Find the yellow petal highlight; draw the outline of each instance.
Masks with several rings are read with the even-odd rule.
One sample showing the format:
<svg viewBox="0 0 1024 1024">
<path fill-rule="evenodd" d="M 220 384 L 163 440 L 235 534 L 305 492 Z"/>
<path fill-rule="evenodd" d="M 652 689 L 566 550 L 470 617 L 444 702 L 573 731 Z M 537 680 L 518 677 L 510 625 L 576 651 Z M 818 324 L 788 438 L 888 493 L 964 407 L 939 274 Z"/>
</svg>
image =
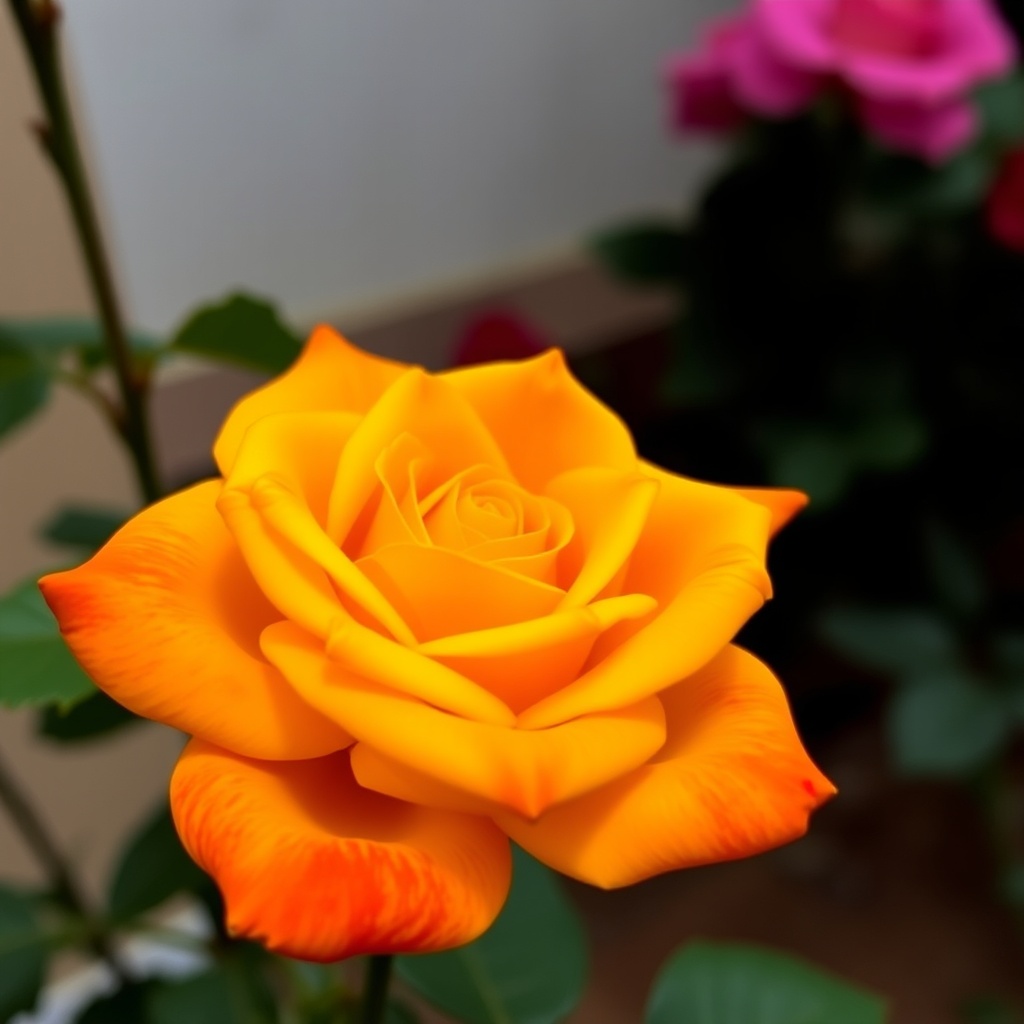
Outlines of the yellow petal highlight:
<svg viewBox="0 0 1024 1024">
<path fill-rule="evenodd" d="M 207 743 L 192 741 L 183 753 L 171 782 L 171 800 L 175 823 L 187 851 L 217 881 L 225 901 L 228 930 L 234 935 L 259 941 L 275 952 L 301 959 L 328 962 L 355 955 L 439 951 L 470 942 L 490 926 L 504 902 L 512 876 L 507 839 L 486 819 L 427 809 L 391 799 L 360 787 L 353 778 L 347 753 L 297 762 L 262 762 L 238 757 Z"/>
<path fill-rule="evenodd" d="M 246 433 L 239 448 L 232 470 L 226 481 L 228 489 L 246 491 L 252 488 L 260 478 L 267 476 L 284 481 L 288 487 L 300 496 L 317 522 L 326 522 L 327 506 L 339 458 L 346 442 L 359 422 L 359 417 L 352 413 L 313 412 L 270 415 L 255 422 Z"/>
<path fill-rule="evenodd" d="M 471 403 L 500 446 L 517 480 L 532 492 L 541 493 L 550 479 L 569 469 L 585 466 L 603 466 L 628 470 L 636 467 L 636 454 L 630 433 L 620 419 L 576 381 L 569 371 L 561 351 L 551 350 L 531 359 L 507 363 L 493 363 L 454 370 L 441 375 Z"/>
<path fill-rule="evenodd" d="M 630 704 L 661 691 L 698 670 L 725 646 L 771 594 L 765 563 L 770 517 L 768 510 L 724 488 L 690 480 L 650 468 L 661 486 L 631 558 L 623 584 L 624 592 L 649 594 L 659 600 L 659 613 L 652 619 L 623 623 L 610 629 L 598 640 L 582 675 L 574 682 L 521 714 L 520 723 L 526 729 L 546 728 L 578 716 Z"/>
<path fill-rule="evenodd" d="M 214 506 L 222 484 L 213 481 L 199 484 L 146 509 L 124 526 L 92 559 L 76 569 L 47 576 L 39 584 L 75 657 L 103 690 L 130 710 L 247 755 L 265 758 L 303 758 L 319 756 L 347 745 L 352 740 L 339 728 L 306 705 L 262 655 L 257 642 L 261 629 L 280 617 L 260 593 Z"/>
<path fill-rule="evenodd" d="M 361 512 L 379 484 L 375 467 L 378 456 L 403 434 L 409 434 L 422 444 L 431 457 L 429 468 L 437 478 L 423 482 L 429 490 L 468 466 L 479 464 L 489 466 L 497 473 L 508 475 L 508 467 L 503 453 L 469 403 L 441 377 L 431 376 L 418 369 L 411 369 L 395 381 L 367 413 L 347 444 L 341 458 L 331 496 L 328 523 L 328 534 L 342 546 Z"/>
<path fill-rule="evenodd" d="M 367 558 L 359 559 L 356 565 L 385 597 L 421 643 L 441 637 L 516 623 L 546 615 L 558 605 L 564 595 L 562 590 L 490 563 L 484 563 L 457 552 L 412 544 L 386 546 Z"/>
<path fill-rule="evenodd" d="M 607 786 L 553 809 L 537 822 L 506 813 L 495 818 L 510 837 L 547 864 L 568 875 L 605 888 L 625 886 L 667 871 L 753 855 L 795 839 L 805 833 L 810 813 L 835 793 L 835 789 L 810 760 L 796 733 L 782 688 L 770 671 L 751 654 L 730 646 L 708 666 L 662 695 L 668 720 L 668 739 L 651 763 Z"/>
<path fill-rule="evenodd" d="M 261 582 L 269 599 L 287 616 L 322 636 L 322 611 L 312 620 L 309 610 L 302 606 L 302 596 L 314 583 L 318 593 L 332 593 L 326 577 L 356 606 L 403 643 L 415 643 L 412 632 L 378 588 L 332 543 L 306 506 L 284 481 L 266 475 L 257 480 L 248 492 L 235 492 L 226 488 L 219 507 L 233 531 L 254 574 Z M 335 601 L 336 613 L 341 607 Z"/>
<path fill-rule="evenodd" d="M 595 598 L 625 565 L 643 531 L 659 489 L 658 481 L 637 471 L 626 472 L 595 467 L 567 471 L 549 483 L 546 492 L 569 511 L 575 527 L 574 535 L 559 564 L 560 583 L 568 590 L 562 604 L 570 607 L 583 605 Z"/>
<path fill-rule="evenodd" d="M 746 488 L 732 487 L 734 492 L 768 509 L 771 514 L 771 536 L 775 535 L 784 527 L 801 511 L 807 506 L 809 499 L 807 495 L 799 491 L 780 488 Z"/>
<path fill-rule="evenodd" d="M 299 357 L 288 371 L 242 399 L 233 408 L 222 427 L 213 449 L 215 460 L 223 475 L 227 476 L 233 468 L 235 457 L 245 433 L 258 420 L 277 413 L 327 411 L 365 413 L 379 397 L 408 367 L 367 353 L 350 344 L 330 326 L 320 325 L 312 333 Z"/>
<path fill-rule="evenodd" d="M 353 679 L 346 671 L 324 659 L 309 636 L 286 623 L 264 631 L 262 645 L 267 658 L 284 673 L 301 697 L 375 751 L 444 784 L 533 818 L 555 805 L 604 784 L 647 761 L 664 741 L 664 717 L 659 701 L 653 698 L 614 712 L 579 719 L 556 728 L 534 732 L 468 721 L 371 682 Z"/>
<path fill-rule="evenodd" d="M 407 648 L 372 631 L 352 620 L 342 620 L 335 624 L 327 644 L 326 654 L 333 662 L 332 673 L 346 672 L 352 677 L 366 679 L 427 702 L 445 711 L 476 721 L 508 726 L 514 724 L 515 716 L 502 700 L 468 678 L 417 651 Z M 272 644 L 276 635 L 272 627 L 266 641 Z M 287 630 L 285 636 L 293 635 Z"/>
</svg>

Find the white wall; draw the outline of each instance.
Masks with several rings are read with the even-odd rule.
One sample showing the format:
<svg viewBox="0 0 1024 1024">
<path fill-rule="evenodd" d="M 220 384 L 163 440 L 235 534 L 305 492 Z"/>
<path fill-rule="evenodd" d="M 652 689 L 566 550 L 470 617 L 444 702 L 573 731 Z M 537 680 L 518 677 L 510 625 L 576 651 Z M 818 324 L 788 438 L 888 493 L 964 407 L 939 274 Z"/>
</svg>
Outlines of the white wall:
<svg viewBox="0 0 1024 1024">
<path fill-rule="evenodd" d="M 194 302 L 240 285 L 279 296 L 293 315 L 308 317 L 517 260 L 570 241 L 620 215 L 674 206 L 697 176 L 706 150 L 667 138 L 657 66 L 666 53 L 693 40 L 708 10 L 732 5 L 725 0 L 172 0 L 65 0 L 68 34 L 125 290 L 136 320 L 156 329 L 167 328 Z"/>
</svg>

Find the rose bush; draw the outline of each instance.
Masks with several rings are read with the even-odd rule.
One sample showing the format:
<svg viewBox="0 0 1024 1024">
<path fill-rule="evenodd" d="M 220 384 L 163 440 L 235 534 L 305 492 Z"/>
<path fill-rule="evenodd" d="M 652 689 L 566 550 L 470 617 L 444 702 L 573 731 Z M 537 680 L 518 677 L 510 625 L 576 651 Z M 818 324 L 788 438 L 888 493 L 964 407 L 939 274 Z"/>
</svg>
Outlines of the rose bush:
<svg viewBox="0 0 1024 1024">
<path fill-rule="evenodd" d="M 764 559 L 769 535 L 804 503 L 797 492 L 735 490 L 685 479 L 639 461 L 624 424 L 576 382 L 554 350 L 524 362 L 475 366 L 437 375 L 367 355 L 321 326 L 291 370 L 236 405 L 213 448 L 222 477 L 198 484 L 141 512 L 84 566 L 43 578 L 42 589 L 75 656 L 105 691 L 132 710 L 192 735 L 171 780 L 172 807 L 182 842 L 222 888 L 230 930 L 298 958 L 329 960 L 366 951 L 438 950 L 469 941 L 489 926 L 505 899 L 510 875 L 509 836 L 558 871 L 600 886 L 622 886 L 667 870 L 752 854 L 802 835 L 810 812 L 834 792 L 799 743 L 781 687 L 767 667 L 729 641 L 771 592 Z"/>
<path fill-rule="evenodd" d="M 837 82 L 852 98 L 857 114 L 868 130 L 884 144 L 940 162 L 969 142 L 977 130 L 977 115 L 969 91 L 980 82 L 1010 71 L 1017 49 L 1010 32 L 989 0 L 754 0 L 745 13 L 713 23 L 699 52 L 672 57 L 665 70 L 674 99 L 674 116 L 678 126 L 714 130 L 729 130 L 747 113 L 770 117 L 788 117 L 804 111 L 830 83 Z"/>
</svg>

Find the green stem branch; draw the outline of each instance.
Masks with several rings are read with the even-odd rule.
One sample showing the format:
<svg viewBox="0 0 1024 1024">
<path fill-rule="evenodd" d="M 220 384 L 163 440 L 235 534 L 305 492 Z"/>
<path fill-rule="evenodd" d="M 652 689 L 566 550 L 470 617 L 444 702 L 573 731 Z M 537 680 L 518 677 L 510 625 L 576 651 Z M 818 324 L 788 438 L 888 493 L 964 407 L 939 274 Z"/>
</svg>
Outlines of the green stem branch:
<svg viewBox="0 0 1024 1024">
<path fill-rule="evenodd" d="M 27 797 L 21 790 L 13 775 L 0 759 L 0 803 L 47 875 L 53 895 L 80 920 L 86 929 L 86 941 L 96 956 L 105 962 L 122 983 L 126 980 L 124 972 L 113 951 L 107 937 L 96 924 L 76 878 L 42 820 L 36 813 Z"/>
<path fill-rule="evenodd" d="M 390 955 L 374 955 L 369 958 L 366 970 L 366 976 L 359 1019 L 359 1024 L 383 1024 L 387 1006 L 387 999 L 393 959 Z"/>
<path fill-rule="evenodd" d="M 105 341 L 117 379 L 122 405 L 117 428 L 131 455 L 143 500 L 148 504 L 161 496 L 148 421 L 148 376 L 139 372 L 133 359 L 110 264 L 71 112 L 56 33 L 61 13 L 53 0 L 8 0 L 27 51 L 47 119 L 46 123 L 37 127 L 37 133 L 62 182 L 82 252 L 90 285 L 104 333 Z"/>
</svg>

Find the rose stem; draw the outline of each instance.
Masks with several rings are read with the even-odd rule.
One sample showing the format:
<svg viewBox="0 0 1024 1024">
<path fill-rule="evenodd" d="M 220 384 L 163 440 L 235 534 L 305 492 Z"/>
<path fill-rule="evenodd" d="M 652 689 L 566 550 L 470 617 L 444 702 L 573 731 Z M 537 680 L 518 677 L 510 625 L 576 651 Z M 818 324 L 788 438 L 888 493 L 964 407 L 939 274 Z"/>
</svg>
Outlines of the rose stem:
<svg viewBox="0 0 1024 1024">
<path fill-rule="evenodd" d="M 72 870 L 61 854 L 55 841 L 23 792 L 5 763 L 0 758 L 0 801 L 32 851 L 48 875 L 53 894 L 82 920 L 86 927 L 89 945 L 97 957 L 104 961 L 122 984 L 127 980 L 124 972 L 102 930 L 97 927 Z"/>
<path fill-rule="evenodd" d="M 133 360 L 112 272 L 71 113 L 63 71 L 57 33 L 61 9 L 51 0 L 8 0 L 28 54 L 47 119 L 36 131 L 62 182 L 78 238 L 95 304 L 102 324 L 105 343 L 116 374 L 122 405 L 115 425 L 130 454 L 144 502 L 149 503 L 161 496 L 148 424 L 148 374 L 138 372 Z"/>
<path fill-rule="evenodd" d="M 387 1004 L 387 997 L 393 958 L 389 955 L 372 955 L 367 964 L 365 982 L 359 1019 L 359 1024 L 380 1024 L 384 1021 Z"/>
</svg>

